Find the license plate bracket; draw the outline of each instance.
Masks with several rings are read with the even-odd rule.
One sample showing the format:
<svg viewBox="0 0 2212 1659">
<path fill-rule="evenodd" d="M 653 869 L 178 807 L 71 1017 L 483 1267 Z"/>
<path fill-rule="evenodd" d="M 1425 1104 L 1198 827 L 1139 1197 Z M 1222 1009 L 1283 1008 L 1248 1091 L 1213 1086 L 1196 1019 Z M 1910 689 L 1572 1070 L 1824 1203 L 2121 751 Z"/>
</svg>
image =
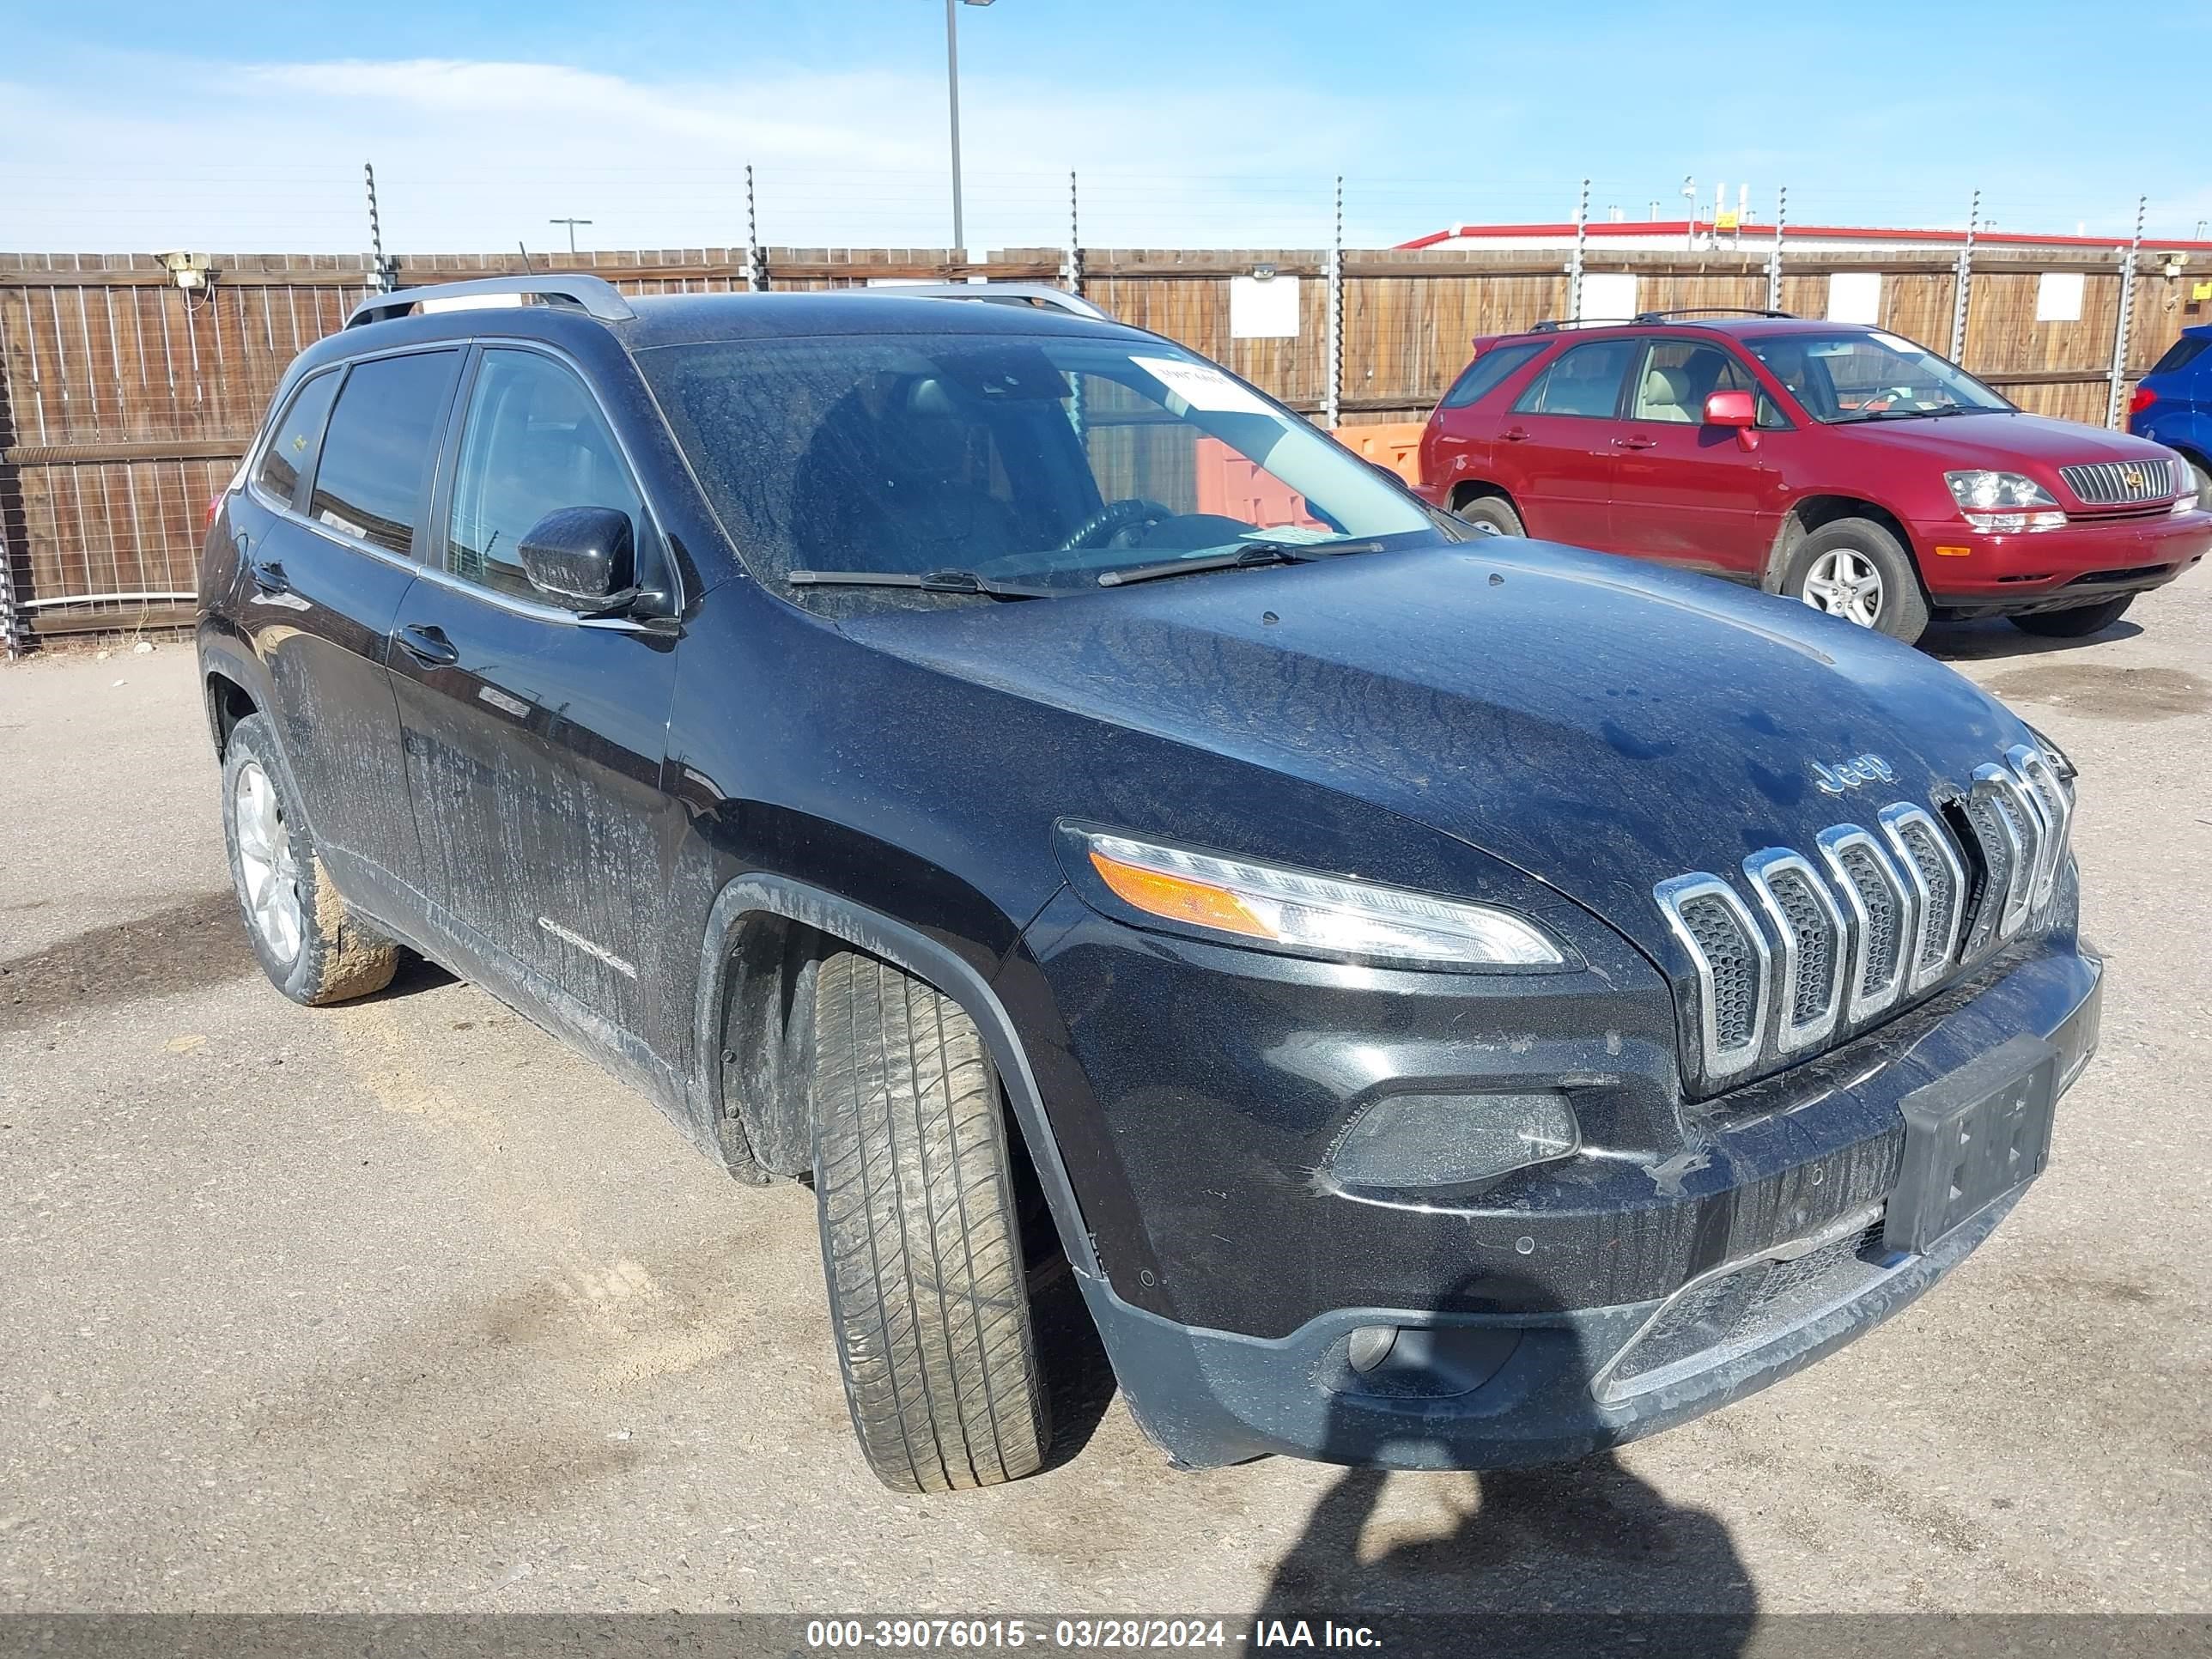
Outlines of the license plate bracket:
<svg viewBox="0 0 2212 1659">
<path fill-rule="evenodd" d="M 1903 1168 L 1887 1206 L 1883 1242 L 1888 1249 L 1920 1253 L 2000 1197 L 2033 1179 L 2047 1164 L 2056 1099 L 2058 1052 L 2050 1041 L 2023 1032 L 1955 1072 L 1908 1095 L 1900 1104 L 1907 1127 Z"/>
</svg>

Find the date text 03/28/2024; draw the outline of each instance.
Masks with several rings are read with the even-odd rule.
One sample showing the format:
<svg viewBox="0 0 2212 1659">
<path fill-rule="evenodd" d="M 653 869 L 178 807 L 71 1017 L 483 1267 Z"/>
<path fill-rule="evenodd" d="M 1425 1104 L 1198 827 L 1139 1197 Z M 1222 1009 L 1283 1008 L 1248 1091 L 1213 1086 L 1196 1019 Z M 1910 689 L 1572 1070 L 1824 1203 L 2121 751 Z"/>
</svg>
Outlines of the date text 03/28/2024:
<svg viewBox="0 0 2212 1659">
<path fill-rule="evenodd" d="M 1231 1639 L 1227 1620 L 1195 1619 L 1056 1619 L 1049 1625 L 1014 1619 L 937 1620 L 824 1620 L 810 1621 L 805 1632 L 809 1647 L 825 1649 L 872 1648 L 881 1650 L 1049 1647 L 1062 1650 L 1224 1649 Z M 1370 1649 L 1382 1646 L 1382 1637 L 1370 1626 L 1293 1619 L 1257 1620 L 1243 1639 L 1249 1649 Z"/>
</svg>

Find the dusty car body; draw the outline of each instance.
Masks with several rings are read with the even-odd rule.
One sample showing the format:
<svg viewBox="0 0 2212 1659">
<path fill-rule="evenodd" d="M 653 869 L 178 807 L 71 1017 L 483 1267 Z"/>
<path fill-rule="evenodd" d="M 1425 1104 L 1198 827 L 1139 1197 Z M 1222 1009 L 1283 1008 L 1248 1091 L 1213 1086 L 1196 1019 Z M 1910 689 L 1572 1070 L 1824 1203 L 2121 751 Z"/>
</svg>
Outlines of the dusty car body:
<svg viewBox="0 0 2212 1659">
<path fill-rule="evenodd" d="M 1819 1358 L 1929 1287 L 1990 1233 L 2045 1164 L 2055 1104 L 2096 1046 L 2100 964 L 2077 933 L 2071 767 L 2048 743 L 1961 677 L 1873 632 L 1690 574 L 1525 541 L 1470 537 L 1243 384 L 1155 336 L 1055 311 L 858 295 L 638 300 L 568 277 L 515 307 L 409 315 L 396 295 L 295 365 L 206 544 L 199 645 L 248 927 L 273 980 L 306 1002 L 368 990 L 401 947 L 443 962 L 629 1079 L 739 1181 L 812 1181 L 854 1425 L 879 1476 L 921 1490 L 984 1484 L 1039 1468 L 1050 1435 L 1030 1303 L 1069 1269 L 1134 1415 L 1175 1461 L 1201 1467 L 1272 1452 L 1416 1467 L 1490 1467 L 1572 1455 L 1682 1421 Z"/>
</svg>

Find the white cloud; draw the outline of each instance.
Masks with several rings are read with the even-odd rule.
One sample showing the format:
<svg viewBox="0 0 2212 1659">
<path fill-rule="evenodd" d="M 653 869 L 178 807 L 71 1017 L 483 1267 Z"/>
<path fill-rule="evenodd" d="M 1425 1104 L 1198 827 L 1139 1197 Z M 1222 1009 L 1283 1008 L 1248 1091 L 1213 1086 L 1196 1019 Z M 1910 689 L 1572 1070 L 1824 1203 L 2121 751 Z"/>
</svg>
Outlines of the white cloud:
<svg viewBox="0 0 2212 1659">
<path fill-rule="evenodd" d="M 599 247 L 684 247 L 743 242 L 744 164 L 757 167 L 763 240 L 789 245 L 940 246 L 951 238 L 942 73 L 772 71 L 651 83 L 589 69 L 538 64 L 426 59 L 226 64 L 134 60 L 90 83 L 0 86 L 0 240 L 15 247 L 108 251 L 185 246 L 225 250 L 357 251 L 367 240 L 360 162 L 376 164 L 388 251 L 544 249 L 563 235 L 547 219 L 570 213 L 595 222 L 583 236 Z M 1360 158 L 1345 154 L 1341 136 L 1385 130 L 1359 100 L 1193 86 L 1133 94 L 969 76 L 962 84 L 969 246 L 1056 246 L 1066 240 L 1068 168 L 1084 173 L 1082 239 L 1090 245 L 1310 245 L 1327 238 L 1332 175 Z M 1374 232 L 1395 239 L 1448 216 L 1440 208 Z"/>
</svg>

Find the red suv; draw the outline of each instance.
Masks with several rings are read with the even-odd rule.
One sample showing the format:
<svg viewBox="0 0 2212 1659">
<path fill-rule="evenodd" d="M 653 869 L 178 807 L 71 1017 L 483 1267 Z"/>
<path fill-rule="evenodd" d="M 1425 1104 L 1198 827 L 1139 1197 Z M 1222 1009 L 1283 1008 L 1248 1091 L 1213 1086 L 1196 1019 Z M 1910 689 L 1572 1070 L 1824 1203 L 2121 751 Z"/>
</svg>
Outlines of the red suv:
<svg viewBox="0 0 2212 1659">
<path fill-rule="evenodd" d="M 2190 466 L 2172 451 L 2148 441 L 2024 413 L 1947 360 L 1881 329 L 1758 313 L 1720 318 L 1649 313 L 1628 325 L 1540 325 L 1527 333 L 1478 339 L 1474 357 L 1430 416 L 1419 453 L 1422 495 L 1489 529 L 1663 561 L 1760 586 L 1911 641 L 1931 618 L 2005 615 L 2030 633 L 2065 637 L 2088 635 L 2115 622 L 2137 593 L 2170 581 L 2212 549 L 2212 514 L 2200 509 Z"/>
</svg>

